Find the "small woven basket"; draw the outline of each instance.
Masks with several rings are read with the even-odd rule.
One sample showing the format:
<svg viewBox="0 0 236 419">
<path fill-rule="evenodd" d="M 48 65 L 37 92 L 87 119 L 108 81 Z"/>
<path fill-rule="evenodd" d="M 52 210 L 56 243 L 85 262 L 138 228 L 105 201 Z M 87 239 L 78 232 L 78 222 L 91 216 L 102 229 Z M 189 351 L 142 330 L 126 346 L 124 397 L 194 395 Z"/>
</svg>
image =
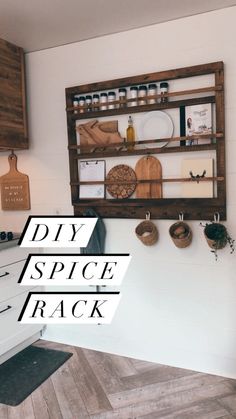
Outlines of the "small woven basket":
<svg viewBox="0 0 236 419">
<path fill-rule="evenodd" d="M 171 225 L 171 226 L 169 229 L 169 233 L 176 247 L 181 248 L 185 248 L 189 246 L 191 244 L 192 240 L 192 232 L 188 224 L 182 221 L 179 221 L 175 223 Z M 183 232 L 183 237 L 177 237 L 175 234 L 175 233 L 177 229 L 182 229 L 186 232 L 184 234 Z"/>
<path fill-rule="evenodd" d="M 216 240 L 209 238 L 208 234 L 207 233 L 207 225 L 204 229 L 204 235 L 208 244 L 208 246 L 212 249 L 216 250 L 219 249 L 223 249 L 227 244 L 227 232 L 226 228 L 222 224 L 214 223 L 212 224 L 219 225 L 220 225 L 222 230 L 225 232 L 225 237 L 220 240 Z"/>
<path fill-rule="evenodd" d="M 138 238 L 144 245 L 149 246 L 153 245 L 157 242 L 158 238 L 158 231 L 155 225 L 149 220 L 144 220 L 146 221 L 143 221 L 139 224 L 138 225 L 135 230 L 136 235 Z"/>
</svg>

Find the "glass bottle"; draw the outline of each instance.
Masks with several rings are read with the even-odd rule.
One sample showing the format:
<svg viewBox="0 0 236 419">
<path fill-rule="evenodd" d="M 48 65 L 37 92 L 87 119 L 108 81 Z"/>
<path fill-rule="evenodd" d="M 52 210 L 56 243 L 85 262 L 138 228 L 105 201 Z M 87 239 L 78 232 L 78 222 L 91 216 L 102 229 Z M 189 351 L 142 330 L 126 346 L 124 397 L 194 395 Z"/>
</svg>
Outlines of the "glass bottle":
<svg viewBox="0 0 236 419">
<path fill-rule="evenodd" d="M 85 106 L 85 98 L 84 96 L 80 96 L 78 99 L 79 114 L 80 113 L 84 113 L 85 111 L 84 104 Z"/>
<path fill-rule="evenodd" d="M 102 106 L 100 106 L 100 110 L 103 111 L 103 110 L 107 110 L 107 104 L 108 98 L 107 93 L 101 93 L 100 96 L 100 104 L 102 104 Z"/>
<path fill-rule="evenodd" d="M 145 105 L 146 103 L 147 90 L 147 86 L 143 85 L 141 85 L 140 87 L 139 85 L 138 96 L 139 99 L 138 104 L 141 105 Z"/>
<path fill-rule="evenodd" d="M 87 106 L 86 111 L 89 112 L 92 110 L 92 96 L 90 95 L 86 95 L 85 100 L 85 105 Z"/>
<path fill-rule="evenodd" d="M 148 94 L 149 98 L 148 100 L 148 104 L 155 104 L 157 102 L 156 98 L 152 98 L 149 96 L 155 96 L 157 93 L 157 85 L 154 83 L 148 85 Z"/>
<path fill-rule="evenodd" d="M 108 109 L 115 109 L 116 107 L 114 103 L 112 103 L 116 101 L 116 95 L 115 91 L 111 91 L 109 92 L 108 93 Z"/>
<path fill-rule="evenodd" d="M 131 87 L 130 88 L 130 99 L 134 99 L 134 100 L 129 102 L 129 106 L 137 106 L 138 89 L 138 87 L 137 86 L 133 86 Z"/>
<path fill-rule="evenodd" d="M 76 96 L 74 96 L 73 101 L 73 107 L 76 108 L 78 108 L 79 102 L 78 97 Z M 74 110 L 74 114 L 77 114 L 79 112 L 75 109 Z"/>
<path fill-rule="evenodd" d="M 132 151 L 134 149 L 135 143 L 135 133 L 133 125 L 133 121 L 131 116 L 129 116 L 128 121 L 128 126 L 126 132 L 126 141 L 132 143 L 126 146 L 128 151 Z"/>
<path fill-rule="evenodd" d="M 126 106 L 127 92 L 126 88 L 119 88 L 119 100 L 120 102 L 119 107 L 121 108 L 125 108 Z"/>
<path fill-rule="evenodd" d="M 99 111 L 99 95 L 97 94 L 93 94 L 93 98 L 92 100 L 93 106 L 93 110 L 95 111 Z"/>
<path fill-rule="evenodd" d="M 168 89 L 169 85 L 167 82 L 161 82 L 160 85 L 161 101 L 160 99 L 161 103 L 167 103 L 168 101 L 168 96 L 163 96 L 168 93 Z"/>
</svg>

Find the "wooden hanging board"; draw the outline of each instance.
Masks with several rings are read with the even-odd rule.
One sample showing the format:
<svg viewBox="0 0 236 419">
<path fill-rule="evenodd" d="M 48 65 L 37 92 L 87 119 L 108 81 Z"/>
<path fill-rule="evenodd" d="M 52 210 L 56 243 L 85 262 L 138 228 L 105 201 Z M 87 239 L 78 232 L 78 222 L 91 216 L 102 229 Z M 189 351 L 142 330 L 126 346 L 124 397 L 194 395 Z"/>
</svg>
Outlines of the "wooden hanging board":
<svg viewBox="0 0 236 419">
<path fill-rule="evenodd" d="M 22 173 L 17 170 L 17 156 L 12 153 L 8 158 L 10 169 L 8 173 L 0 177 L 1 193 L 1 200 L 2 210 L 30 210 L 29 180 L 28 176 Z"/>
<path fill-rule="evenodd" d="M 162 179 L 162 167 L 160 161 L 156 158 L 152 156 L 144 156 L 138 161 L 135 167 L 135 172 L 138 180 L 145 180 Z M 162 198 L 162 183 L 138 183 L 136 189 L 136 198 Z"/>
</svg>

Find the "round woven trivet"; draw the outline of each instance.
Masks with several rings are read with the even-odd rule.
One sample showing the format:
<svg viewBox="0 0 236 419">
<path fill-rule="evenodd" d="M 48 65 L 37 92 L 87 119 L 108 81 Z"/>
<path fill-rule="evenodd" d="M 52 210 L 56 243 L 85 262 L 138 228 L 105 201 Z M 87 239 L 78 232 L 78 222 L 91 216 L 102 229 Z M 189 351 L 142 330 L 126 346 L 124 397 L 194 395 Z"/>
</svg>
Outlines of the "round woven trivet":
<svg viewBox="0 0 236 419">
<path fill-rule="evenodd" d="M 127 165 L 117 165 L 112 168 L 109 172 L 106 178 L 106 180 L 110 182 L 114 182 L 115 183 L 113 184 L 107 185 L 107 190 L 113 198 L 122 199 L 127 198 L 132 195 L 135 190 L 136 186 L 136 175 L 133 169 Z M 123 184 L 116 184 L 115 182 L 125 182 L 123 181 L 128 181 L 131 183 Z M 134 181 L 134 183 L 131 182 Z"/>
</svg>

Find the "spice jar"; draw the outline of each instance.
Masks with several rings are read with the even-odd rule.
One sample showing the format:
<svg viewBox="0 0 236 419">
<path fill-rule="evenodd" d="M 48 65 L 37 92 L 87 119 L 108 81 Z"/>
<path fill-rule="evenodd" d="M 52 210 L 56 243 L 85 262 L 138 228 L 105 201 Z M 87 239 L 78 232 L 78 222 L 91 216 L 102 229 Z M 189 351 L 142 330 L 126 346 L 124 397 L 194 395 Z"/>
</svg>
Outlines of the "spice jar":
<svg viewBox="0 0 236 419">
<path fill-rule="evenodd" d="M 145 85 L 141 85 L 140 87 L 139 85 L 138 95 L 139 101 L 139 105 L 144 105 L 146 104 L 147 88 Z"/>
<path fill-rule="evenodd" d="M 93 94 L 92 102 L 93 106 L 93 110 L 95 111 L 98 111 L 99 109 L 99 95 L 97 94 Z"/>
<path fill-rule="evenodd" d="M 85 99 L 85 103 L 87 107 L 86 110 L 88 112 L 90 112 L 92 109 L 92 96 L 90 95 L 86 95 Z"/>
<path fill-rule="evenodd" d="M 169 86 L 167 82 L 161 82 L 160 85 L 160 91 L 161 95 L 163 95 L 167 93 L 168 93 L 168 86 Z M 168 102 L 168 97 L 162 96 L 161 97 L 161 103 L 165 103 Z"/>
<path fill-rule="evenodd" d="M 84 113 L 85 111 L 84 104 L 85 106 L 85 98 L 84 96 L 80 96 L 78 99 L 78 103 L 79 101 L 78 105 L 79 109 L 79 113 Z"/>
<path fill-rule="evenodd" d="M 100 110 L 107 110 L 107 102 L 108 96 L 107 98 L 107 93 L 101 93 L 100 96 L 100 104 L 102 104 L 102 106 L 100 106 Z"/>
<path fill-rule="evenodd" d="M 114 91 L 110 91 L 109 93 L 108 91 L 108 109 L 115 109 L 115 105 L 114 102 L 116 99 L 116 93 Z"/>
<path fill-rule="evenodd" d="M 130 89 L 130 99 L 134 99 L 134 100 L 129 102 L 129 106 L 137 106 L 138 89 L 138 87 L 136 86 L 132 86 Z"/>
<path fill-rule="evenodd" d="M 127 91 L 125 88 L 120 88 L 119 91 L 119 100 L 120 102 L 119 107 L 122 108 L 126 107 Z"/>
<path fill-rule="evenodd" d="M 157 85 L 153 83 L 154 84 L 149 84 L 148 87 L 148 96 L 155 96 L 157 93 Z M 149 98 L 148 100 L 148 104 L 155 104 L 156 102 L 156 98 Z"/>
<path fill-rule="evenodd" d="M 79 103 L 78 97 L 76 96 L 74 96 L 73 101 L 73 107 L 78 107 Z M 75 108 L 74 110 L 74 114 L 77 114 L 78 112 Z"/>
</svg>

